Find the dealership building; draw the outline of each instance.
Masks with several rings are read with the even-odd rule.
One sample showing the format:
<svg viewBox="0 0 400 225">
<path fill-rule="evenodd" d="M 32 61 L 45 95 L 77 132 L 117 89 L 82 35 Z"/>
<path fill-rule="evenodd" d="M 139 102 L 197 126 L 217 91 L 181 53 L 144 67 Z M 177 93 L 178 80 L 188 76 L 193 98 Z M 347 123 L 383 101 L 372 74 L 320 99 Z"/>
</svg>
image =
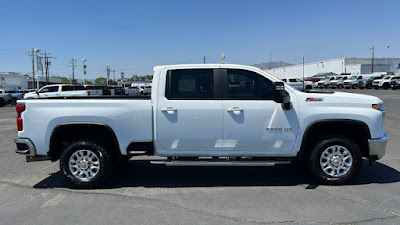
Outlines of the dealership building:
<svg viewBox="0 0 400 225">
<path fill-rule="evenodd" d="M 326 73 L 340 74 L 345 73 L 353 75 L 365 74 L 372 73 L 372 58 L 351 58 L 343 57 L 343 58 L 321 61 L 309 63 L 294 65 L 277 68 L 273 68 L 264 70 L 282 79 L 285 78 L 299 78 L 303 77 L 303 68 L 304 70 L 304 77 L 309 77 L 320 74 L 328 74 Z M 400 58 L 374 58 L 373 63 L 373 72 L 387 72 L 396 74 L 400 74 Z"/>
</svg>

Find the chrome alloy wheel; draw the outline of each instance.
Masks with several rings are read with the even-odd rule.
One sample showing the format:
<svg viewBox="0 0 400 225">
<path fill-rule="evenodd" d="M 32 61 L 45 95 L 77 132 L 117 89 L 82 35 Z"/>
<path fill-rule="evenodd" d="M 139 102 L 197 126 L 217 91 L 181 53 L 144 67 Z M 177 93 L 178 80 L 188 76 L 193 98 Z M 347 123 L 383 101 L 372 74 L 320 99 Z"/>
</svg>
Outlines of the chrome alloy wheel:
<svg viewBox="0 0 400 225">
<path fill-rule="evenodd" d="M 340 177 L 344 175 L 349 172 L 352 166 L 353 162 L 353 158 L 350 152 L 345 147 L 338 145 L 333 145 L 335 146 L 331 146 L 324 150 L 325 151 L 321 154 L 320 161 L 320 165 L 323 171 L 328 175 L 334 177 Z"/>
<path fill-rule="evenodd" d="M 90 150 L 78 150 L 72 154 L 69 160 L 69 167 L 70 171 L 74 177 L 82 181 L 88 181 L 90 180 L 97 175 L 100 169 L 100 162 L 99 158 L 95 153 Z"/>
</svg>

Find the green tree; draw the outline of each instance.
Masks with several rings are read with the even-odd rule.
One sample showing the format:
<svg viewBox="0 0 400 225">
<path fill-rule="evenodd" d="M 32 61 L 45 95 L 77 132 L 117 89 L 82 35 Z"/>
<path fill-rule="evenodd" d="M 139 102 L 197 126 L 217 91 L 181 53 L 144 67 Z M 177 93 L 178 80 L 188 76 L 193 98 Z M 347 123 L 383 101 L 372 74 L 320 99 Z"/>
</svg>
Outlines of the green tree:
<svg viewBox="0 0 400 225">
<path fill-rule="evenodd" d="M 101 77 L 97 77 L 99 78 L 96 78 L 94 82 L 96 86 L 97 85 L 107 85 L 107 78 Z"/>
<path fill-rule="evenodd" d="M 52 76 L 50 77 L 56 78 L 60 78 L 61 79 L 61 83 L 64 84 L 70 84 L 71 82 L 69 79 L 63 76 Z"/>
<path fill-rule="evenodd" d="M 153 79 L 153 75 L 146 75 L 146 79 L 150 81 L 151 80 Z"/>
</svg>

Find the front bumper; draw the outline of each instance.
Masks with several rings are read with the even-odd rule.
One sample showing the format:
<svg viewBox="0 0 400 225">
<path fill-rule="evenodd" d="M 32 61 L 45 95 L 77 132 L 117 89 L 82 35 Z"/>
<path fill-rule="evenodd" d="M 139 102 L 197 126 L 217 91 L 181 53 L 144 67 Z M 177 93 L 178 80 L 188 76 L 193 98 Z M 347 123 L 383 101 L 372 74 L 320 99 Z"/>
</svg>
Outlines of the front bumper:
<svg viewBox="0 0 400 225">
<path fill-rule="evenodd" d="M 381 159 L 385 154 L 388 138 L 387 134 L 385 133 L 382 138 L 376 139 L 370 139 L 368 140 L 369 148 L 369 154 L 371 158 L 371 156 L 375 156 L 378 158 L 376 159 Z"/>
</svg>

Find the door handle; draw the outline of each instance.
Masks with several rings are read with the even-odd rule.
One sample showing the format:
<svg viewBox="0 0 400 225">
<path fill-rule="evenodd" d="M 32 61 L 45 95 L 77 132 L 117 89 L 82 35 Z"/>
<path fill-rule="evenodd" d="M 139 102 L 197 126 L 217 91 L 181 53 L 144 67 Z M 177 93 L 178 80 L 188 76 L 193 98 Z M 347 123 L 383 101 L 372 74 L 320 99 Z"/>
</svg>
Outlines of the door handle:
<svg viewBox="0 0 400 225">
<path fill-rule="evenodd" d="M 240 114 L 243 110 L 244 112 L 244 109 L 239 107 L 230 107 L 232 108 L 228 108 L 227 111 L 228 112 L 233 112 L 235 114 Z"/>
<path fill-rule="evenodd" d="M 165 107 L 167 108 L 162 108 L 161 111 L 163 112 L 167 112 L 168 114 L 172 114 L 178 110 L 174 107 Z"/>
</svg>

